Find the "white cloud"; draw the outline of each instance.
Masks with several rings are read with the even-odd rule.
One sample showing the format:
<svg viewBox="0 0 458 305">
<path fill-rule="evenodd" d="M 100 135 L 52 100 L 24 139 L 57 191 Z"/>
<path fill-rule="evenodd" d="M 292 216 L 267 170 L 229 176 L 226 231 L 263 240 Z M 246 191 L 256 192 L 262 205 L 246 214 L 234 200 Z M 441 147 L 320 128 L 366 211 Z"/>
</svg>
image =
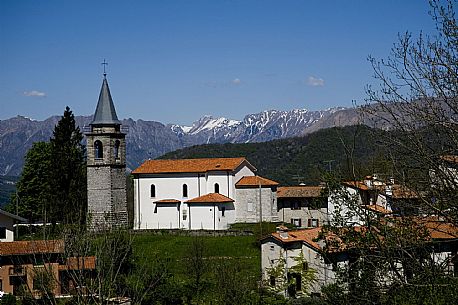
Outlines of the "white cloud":
<svg viewBox="0 0 458 305">
<path fill-rule="evenodd" d="M 33 97 L 46 97 L 46 93 L 44 92 L 39 91 L 35 90 L 31 90 L 33 91 L 24 91 L 23 94 L 24 96 Z"/>
<path fill-rule="evenodd" d="M 241 80 L 238 78 L 234 78 L 236 79 L 232 80 L 232 84 L 235 85 L 240 85 L 241 84 Z"/>
<path fill-rule="evenodd" d="M 322 86 L 324 86 L 325 81 L 321 78 L 316 78 L 312 76 L 309 76 L 306 82 L 307 85 L 315 87 Z"/>
</svg>

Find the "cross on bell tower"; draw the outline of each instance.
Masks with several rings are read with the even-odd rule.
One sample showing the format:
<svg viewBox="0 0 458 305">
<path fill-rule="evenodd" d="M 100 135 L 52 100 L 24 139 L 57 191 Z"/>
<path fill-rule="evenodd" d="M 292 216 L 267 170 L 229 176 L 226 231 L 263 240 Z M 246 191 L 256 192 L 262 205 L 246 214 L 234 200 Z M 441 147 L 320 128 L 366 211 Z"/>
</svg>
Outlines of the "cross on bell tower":
<svg viewBox="0 0 458 305">
<path fill-rule="evenodd" d="M 104 68 L 104 76 L 95 113 L 88 132 L 85 133 L 87 140 L 87 178 L 88 212 L 89 216 L 88 225 L 91 230 L 96 231 L 122 227 L 127 227 L 126 173 L 126 146 L 125 142 L 126 128 L 121 128 L 121 123 L 118 119 L 107 81 L 105 67 L 108 63 L 104 60 L 102 64 Z"/>
</svg>

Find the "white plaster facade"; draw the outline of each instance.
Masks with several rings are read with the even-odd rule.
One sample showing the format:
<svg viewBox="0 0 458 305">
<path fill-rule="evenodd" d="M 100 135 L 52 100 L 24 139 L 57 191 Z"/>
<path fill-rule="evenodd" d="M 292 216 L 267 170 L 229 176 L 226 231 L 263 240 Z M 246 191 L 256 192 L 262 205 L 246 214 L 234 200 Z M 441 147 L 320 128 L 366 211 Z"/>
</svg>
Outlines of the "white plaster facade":
<svg viewBox="0 0 458 305">
<path fill-rule="evenodd" d="M 9 242 L 14 241 L 14 225 L 15 221 L 18 222 L 26 222 L 27 220 L 23 218 L 5 211 L 1 210 L 0 211 L 0 242 Z"/>
<path fill-rule="evenodd" d="M 147 161 L 134 172 L 134 229 L 184 229 L 197 230 L 201 229 L 214 230 L 220 230 L 227 229 L 229 225 L 238 222 L 255 222 L 259 220 L 254 207 L 259 207 L 259 188 L 236 188 L 236 183 L 244 177 L 254 177 L 256 169 L 247 161 L 243 158 L 214 158 L 216 159 L 160 160 Z M 271 215 L 276 215 L 276 194 L 275 189 L 261 187 L 261 201 L 263 205 L 263 221 L 279 220 Z M 213 200 L 209 199 L 193 202 L 197 198 L 216 193 L 226 196 L 228 200 Z M 246 211 L 247 200 L 251 200 L 254 210 L 250 212 Z M 168 165 L 159 169 L 164 164 Z M 224 165 L 230 163 L 228 167 Z"/>
<path fill-rule="evenodd" d="M 280 233 L 285 238 L 279 238 L 279 235 L 266 238 L 262 241 L 261 250 L 261 262 L 263 281 L 274 289 L 286 281 L 287 273 L 283 274 L 286 278 L 277 278 L 272 282 L 270 270 L 276 267 L 282 257 L 285 263 L 284 270 L 290 270 L 290 268 L 298 264 L 297 260 L 301 252 L 309 268 L 313 269 L 315 273 L 315 281 L 311 282 L 309 287 L 305 289 L 309 293 L 320 293 L 323 285 L 334 283 L 336 276 L 331 264 L 325 262 L 325 260 L 315 247 L 309 244 L 304 240 L 295 239 L 294 241 L 287 241 L 291 238 L 291 234 L 295 234 L 295 231 Z M 288 296 L 287 288 L 283 291 L 279 291 L 282 295 Z M 302 292 L 298 291 L 299 295 Z"/>
</svg>

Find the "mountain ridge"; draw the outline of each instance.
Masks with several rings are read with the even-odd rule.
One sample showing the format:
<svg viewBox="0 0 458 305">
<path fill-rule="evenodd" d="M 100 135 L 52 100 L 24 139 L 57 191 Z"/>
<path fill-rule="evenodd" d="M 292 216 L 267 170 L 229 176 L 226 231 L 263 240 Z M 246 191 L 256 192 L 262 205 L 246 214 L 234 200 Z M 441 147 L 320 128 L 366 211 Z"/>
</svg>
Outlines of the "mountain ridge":
<svg viewBox="0 0 458 305">
<path fill-rule="evenodd" d="M 206 115 L 198 119 L 190 126 L 175 124 L 165 124 L 160 122 L 143 120 L 123 119 L 122 124 L 130 129 L 126 137 L 127 145 L 127 165 L 129 169 L 134 169 L 145 160 L 158 157 L 168 152 L 194 145 L 216 143 L 240 143 L 263 142 L 278 139 L 301 136 L 324 128 L 353 125 L 358 123 L 359 116 L 355 108 L 334 107 L 325 110 L 313 111 L 302 109 L 295 109 L 287 111 L 273 109 L 247 115 L 241 120 L 236 120 L 223 117 L 214 117 L 210 115 Z M 59 120 L 61 116 L 52 116 L 42 121 L 35 120 L 19 115 L 12 118 L 0 121 L 0 175 L 19 175 L 22 169 L 25 154 L 35 141 L 48 141 L 51 136 L 55 125 Z M 75 116 L 76 123 L 81 130 L 91 122 L 93 116 Z"/>
</svg>

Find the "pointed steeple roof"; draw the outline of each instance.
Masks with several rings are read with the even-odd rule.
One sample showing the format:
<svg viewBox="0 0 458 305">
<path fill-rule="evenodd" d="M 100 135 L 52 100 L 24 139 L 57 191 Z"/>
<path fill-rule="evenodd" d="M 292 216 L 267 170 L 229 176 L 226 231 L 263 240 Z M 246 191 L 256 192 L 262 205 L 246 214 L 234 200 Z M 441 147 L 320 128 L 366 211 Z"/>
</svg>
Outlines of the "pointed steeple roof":
<svg viewBox="0 0 458 305">
<path fill-rule="evenodd" d="M 91 125 L 121 125 L 121 123 L 118 119 L 112 98 L 110 92 L 108 84 L 106 77 L 105 73 L 100 93 L 98 102 L 93 121 L 92 120 Z"/>
</svg>

